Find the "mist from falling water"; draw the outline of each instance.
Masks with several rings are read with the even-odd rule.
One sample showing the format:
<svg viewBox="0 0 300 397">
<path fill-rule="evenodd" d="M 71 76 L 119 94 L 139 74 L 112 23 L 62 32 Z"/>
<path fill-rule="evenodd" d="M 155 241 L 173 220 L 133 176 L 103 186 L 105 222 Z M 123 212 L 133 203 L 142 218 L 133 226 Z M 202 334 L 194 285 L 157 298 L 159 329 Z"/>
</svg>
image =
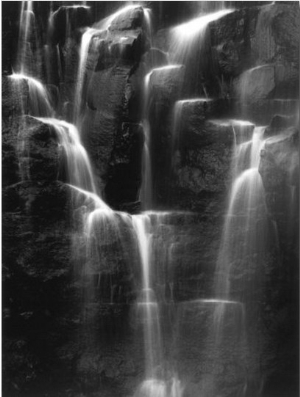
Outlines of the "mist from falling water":
<svg viewBox="0 0 300 397">
<path fill-rule="evenodd" d="M 163 354 L 163 349 L 160 325 L 160 319 L 159 304 L 154 291 L 153 266 L 154 257 L 153 252 L 155 248 L 153 239 L 155 231 L 159 228 L 163 220 L 169 213 L 146 212 L 139 215 L 132 215 L 132 222 L 137 238 L 142 267 L 142 286 L 139 298 L 137 304 L 137 314 L 143 325 L 144 335 L 145 363 L 145 379 L 138 388 L 133 397 L 182 397 L 183 393 L 183 388 L 181 383 L 175 375 L 169 376 L 165 379 L 165 364 Z"/>
<path fill-rule="evenodd" d="M 160 256 L 169 251 L 166 241 L 156 240 L 161 233 L 160 227 L 169 214 L 168 212 L 146 212 L 139 215 L 134 215 L 132 218 L 133 225 L 137 235 L 140 254 L 142 265 L 143 283 L 139 299 L 137 305 L 137 311 L 139 318 L 142 318 L 143 323 L 144 335 L 146 368 L 145 379 L 141 384 L 134 395 L 136 397 L 155 397 L 159 396 L 164 397 L 182 397 L 184 388 L 179 380 L 172 370 L 167 370 L 164 359 L 162 339 L 160 327 L 160 319 L 159 304 L 153 287 L 158 288 L 158 283 L 163 281 L 154 275 L 154 270 L 155 252 L 158 243 L 160 248 Z"/>
</svg>

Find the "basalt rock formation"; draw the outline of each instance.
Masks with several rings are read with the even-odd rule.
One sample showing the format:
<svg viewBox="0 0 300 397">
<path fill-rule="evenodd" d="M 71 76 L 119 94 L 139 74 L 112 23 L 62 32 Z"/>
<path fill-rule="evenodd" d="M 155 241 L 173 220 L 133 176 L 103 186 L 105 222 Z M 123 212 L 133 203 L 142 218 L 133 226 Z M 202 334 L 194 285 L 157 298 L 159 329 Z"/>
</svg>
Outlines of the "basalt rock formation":
<svg viewBox="0 0 300 397">
<path fill-rule="evenodd" d="M 176 27 L 197 17 L 220 11 L 219 5 L 206 2 L 149 2 L 147 6 L 134 5 L 117 12 L 123 2 L 91 2 L 71 4 L 60 2 L 22 2 L 7 2 L 3 7 L 2 122 L 3 320 L 3 393 L 5 397 L 44 395 L 89 397 L 136 396 L 158 397 L 271 396 L 297 397 L 298 326 L 299 196 L 299 5 L 293 2 L 229 2 L 232 10 L 204 22 L 200 35 L 189 26 L 191 36 L 175 37 Z M 85 159 L 86 186 L 75 185 L 71 176 L 79 173 L 76 164 L 70 170 L 69 153 L 65 145 L 69 145 Z M 157 348 L 147 333 L 153 330 L 163 357 L 151 375 L 146 375 L 149 343 L 155 353 Z M 240 206 L 247 188 L 248 175 L 259 185 L 260 202 L 250 200 L 246 211 Z M 257 164 L 251 168 L 253 135 L 263 130 Z M 220 269 L 220 262 L 229 262 L 228 291 L 218 295 L 218 277 L 226 279 L 226 269 Z M 151 178 L 151 206 L 147 208 L 141 200 L 146 178 Z M 231 236 L 229 245 L 239 249 L 235 255 L 226 255 L 228 229 Z M 61 126 L 68 139 L 64 143 L 56 126 Z M 141 262 L 150 264 L 149 280 Z M 236 212 L 230 210 L 236 199 L 238 203 Z M 240 191 L 235 182 L 246 183 Z M 43 100 L 37 94 L 47 92 Z"/>
</svg>

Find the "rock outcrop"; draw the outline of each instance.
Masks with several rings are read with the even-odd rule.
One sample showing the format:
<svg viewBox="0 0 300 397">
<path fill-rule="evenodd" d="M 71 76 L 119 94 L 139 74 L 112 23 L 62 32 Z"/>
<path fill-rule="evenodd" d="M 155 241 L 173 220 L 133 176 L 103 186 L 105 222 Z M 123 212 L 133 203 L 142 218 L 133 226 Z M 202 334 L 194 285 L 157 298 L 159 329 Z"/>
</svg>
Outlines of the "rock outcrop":
<svg viewBox="0 0 300 397">
<path fill-rule="evenodd" d="M 201 12 L 213 9 L 198 9 L 196 2 L 151 4 L 153 25 L 149 25 L 150 13 L 138 4 L 111 15 L 119 4 L 55 5 L 48 31 L 45 26 L 51 7 L 34 1 L 35 15 L 27 10 L 32 46 L 21 36 L 22 53 L 29 63 L 17 81 L 8 76 L 19 64 L 17 14 L 15 6 L 3 4 L 4 47 L 2 88 L 3 250 L 3 394 L 8 397 L 36 395 L 92 397 L 133 396 L 145 379 L 145 317 L 139 303 L 143 303 L 143 271 L 133 219 L 141 212 L 140 193 L 143 177 L 142 154 L 146 140 L 151 158 L 154 202 L 146 215 L 149 241 L 142 243 L 151 245 L 151 305 L 158 308 L 156 322 L 160 324 L 164 361 L 155 371 L 157 385 L 169 390 L 180 380 L 184 397 L 197 395 L 222 396 L 297 395 L 297 359 L 299 270 L 299 207 L 298 99 L 299 63 L 298 55 L 299 7 L 293 3 L 236 2 L 234 11 L 209 24 L 203 41 L 195 39 L 187 64 L 168 64 L 176 52 L 170 30 Z M 238 144 L 248 147 L 256 124 L 267 125 L 264 134 L 265 144 L 260 154 L 259 173 L 254 174 L 261 186 L 261 199 L 251 211 L 263 209 L 253 224 L 245 210 L 233 215 L 236 227 L 231 230 L 231 244 L 240 247 L 230 263 L 230 300 L 216 293 L 217 263 L 224 260 L 219 254 L 224 232 L 224 223 L 233 175 L 232 165 Z M 71 185 L 65 152 L 53 123 L 39 116 L 55 117 L 62 123 L 61 117 L 77 124 L 80 139 L 90 158 L 99 197 Z M 80 103 L 76 102 L 81 39 L 85 33 L 89 41 L 83 73 Z M 40 100 L 32 101 L 29 75 L 47 83 L 47 106 Z M 103 20 L 92 25 L 98 13 Z"/>
</svg>

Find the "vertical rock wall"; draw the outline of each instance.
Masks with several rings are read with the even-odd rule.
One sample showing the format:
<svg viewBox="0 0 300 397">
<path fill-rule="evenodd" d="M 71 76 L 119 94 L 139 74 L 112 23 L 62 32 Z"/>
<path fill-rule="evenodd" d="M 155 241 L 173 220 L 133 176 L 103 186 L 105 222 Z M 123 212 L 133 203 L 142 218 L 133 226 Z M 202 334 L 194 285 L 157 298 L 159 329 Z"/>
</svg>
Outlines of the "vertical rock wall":
<svg viewBox="0 0 300 397">
<path fill-rule="evenodd" d="M 157 243 L 155 255 L 156 289 L 163 307 L 162 318 L 167 360 L 175 363 L 184 380 L 184 397 L 193 397 L 201 391 L 205 397 L 222 393 L 227 396 L 275 395 L 277 390 L 290 397 L 297 396 L 298 272 L 299 167 L 297 118 L 299 67 L 299 7 L 292 2 L 272 5 L 235 3 L 237 10 L 210 24 L 206 40 L 214 72 L 206 69 L 204 84 L 186 80 L 190 77 L 184 66 L 161 74 L 153 72 L 150 83 L 151 104 L 149 113 L 156 208 L 191 212 L 187 214 L 177 213 L 167 218 L 153 237 Z M 137 246 L 127 225 L 122 232 L 123 240 L 100 241 L 101 263 L 92 264 L 102 269 L 101 276 L 95 273 L 96 299 L 87 306 L 84 316 L 81 310 L 83 280 L 75 277 L 74 263 L 80 266 L 84 260 L 84 238 L 80 236 L 75 259 L 73 241 L 80 230 L 79 213 L 88 204 L 82 196 L 75 201 L 65 170 L 64 157 L 53 129 L 30 116 L 29 87 L 24 78 L 16 92 L 10 78 L 4 77 L 2 90 L 3 206 L 3 373 L 5 396 L 44 394 L 68 396 L 132 396 L 144 375 L 142 324 L 138 321 L 134 304 L 140 284 L 140 273 Z M 143 9 L 138 6 L 112 21 L 107 37 L 96 36 L 89 49 L 84 90 L 85 113 L 82 122 L 82 140 L 89 154 L 99 187 L 109 205 L 118 210 L 134 213 L 140 211 L 139 192 L 142 180 L 141 158 L 144 139 L 141 123 L 143 116 L 144 77 L 151 69 L 167 65 L 168 27 L 194 16 L 197 11 L 195 2 L 170 4 L 156 1 L 152 4 L 154 24 L 151 37 Z M 229 117 L 249 120 L 255 123 L 269 125 L 265 134 L 270 138 L 261 154 L 259 170 L 263 180 L 271 233 L 267 240 L 264 256 L 258 253 L 251 263 L 260 282 L 256 290 L 251 292 L 253 306 L 247 307 L 246 326 L 250 343 L 245 347 L 233 332 L 229 321 L 226 347 L 216 352 L 209 329 L 212 313 L 208 306 L 196 304 L 198 299 L 213 298 L 213 280 L 231 178 L 230 169 L 235 140 L 231 124 L 219 121 Z M 71 121 L 81 35 L 96 13 L 101 19 L 114 10 L 112 4 L 87 3 L 92 9 L 57 7 L 48 42 L 45 25 L 51 4 L 36 2 L 36 19 L 41 41 L 48 46 L 43 59 L 51 59 L 51 66 L 42 65 L 40 78 L 52 85 L 53 102 L 64 117 Z M 19 4 L 15 3 L 3 8 L 3 75 L 11 74 L 17 48 Z M 176 151 L 171 150 L 175 101 L 203 95 L 203 84 L 214 98 L 200 103 L 187 103 L 183 106 Z M 235 298 L 240 299 L 239 281 L 250 275 L 241 267 L 233 281 Z M 250 138 L 254 125 L 249 124 L 245 138 Z M 160 249 L 163 245 L 173 247 L 162 255 Z M 230 318 L 240 316 L 230 308 Z M 83 316 L 93 320 L 83 326 Z M 206 59 L 203 63 L 209 69 L 211 65 Z"/>
</svg>

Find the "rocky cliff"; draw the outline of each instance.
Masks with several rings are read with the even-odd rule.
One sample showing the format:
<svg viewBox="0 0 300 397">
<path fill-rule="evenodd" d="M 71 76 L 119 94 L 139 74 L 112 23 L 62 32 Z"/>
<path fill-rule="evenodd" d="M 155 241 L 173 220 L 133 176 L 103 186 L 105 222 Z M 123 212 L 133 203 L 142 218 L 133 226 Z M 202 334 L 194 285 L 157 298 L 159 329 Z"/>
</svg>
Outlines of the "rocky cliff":
<svg viewBox="0 0 300 397">
<path fill-rule="evenodd" d="M 141 290 L 141 269 L 137 243 L 131 223 L 125 220 L 141 211 L 140 192 L 144 176 L 143 153 L 146 121 L 151 131 L 150 153 L 152 161 L 153 209 L 164 211 L 162 216 L 150 215 L 153 228 L 153 283 L 159 304 L 165 359 L 181 376 L 185 397 L 222 395 L 226 396 L 281 395 L 296 397 L 298 392 L 297 373 L 298 352 L 299 170 L 298 140 L 299 130 L 299 6 L 293 2 L 278 2 L 272 5 L 262 2 L 229 2 L 234 11 L 209 23 L 202 46 L 197 39 L 189 51 L 190 61 L 175 68 L 166 68 L 170 59 L 176 59 L 176 48 L 172 44 L 172 29 L 208 9 L 199 10 L 195 2 L 148 2 L 147 7 L 135 6 L 107 21 L 123 2 L 92 2 L 76 7 L 60 2 L 34 2 L 34 28 L 26 42 L 19 34 L 20 2 L 3 3 L 2 124 L 3 280 L 3 395 L 8 396 L 133 396 L 144 377 L 143 319 L 139 315 L 136 304 Z M 223 346 L 217 348 L 211 327 L 214 320 L 210 302 L 214 297 L 214 277 L 232 178 L 231 167 L 236 144 L 251 139 L 255 125 L 264 125 L 266 143 L 260 154 L 259 172 L 262 179 L 267 212 L 266 234 L 254 252 L 233 264 L 232 300 L 245 303 L 246 317 L 239 306 L 229 305 Z M 103 227 L 95 228 L 89 257 L 82 215 L 94 205 L 93 200 L 71 186 L 66 156 L 55 128 L 38 116 L 49 116 L 42 104 L 33 102 L 31 81 L 23 77 L 16 82 L 9 76 L 18 68 L 20 40 L 25 42 L 24 52 L 29 72 L 47 87 L 50 104 L 58 118 L 80 124 L 81 140 L 89 156 L 98 191 L 109 206 L 118 212 Z M 79 107 L 75 102 L 80 62 L 80 44 L 87 26 L 98 30 L 89 44 Z M 243 231 L 236 229 L 232 238 L 243 244 Z M 173 374 L 163 367 L 161 376 L 170 380 Z M 247 329 L 247 342 L 241 337 Z"/>
</svg>

